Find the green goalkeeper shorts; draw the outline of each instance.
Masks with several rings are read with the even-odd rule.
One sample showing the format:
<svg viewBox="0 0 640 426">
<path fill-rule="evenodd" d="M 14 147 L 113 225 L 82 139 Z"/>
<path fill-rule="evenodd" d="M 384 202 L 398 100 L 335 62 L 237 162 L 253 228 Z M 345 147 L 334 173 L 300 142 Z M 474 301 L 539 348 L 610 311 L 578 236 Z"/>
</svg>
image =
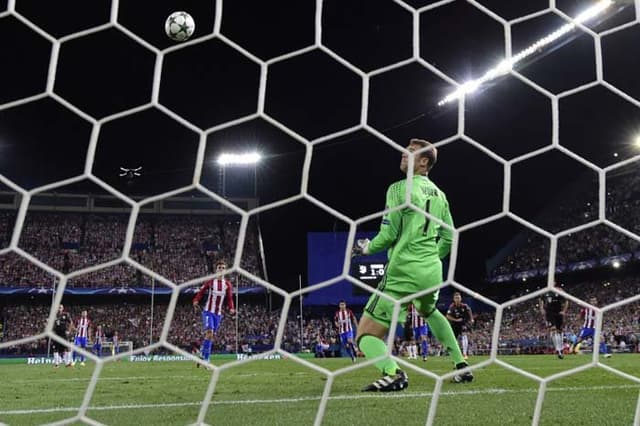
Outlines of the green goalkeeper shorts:
<svg viewBox="0 0 640 426">
<path fill-rule="evenodd" d="M 393 268 L 387 268 L 387 272 L 378 286 L 378 290 L 394 299 L 399 300 L 424 290 L 438 286 L 443 282 L 442 271 L 442 264 L 439 259 L 436 263 L 420 268 L 417 274 L 393 274 Z M 390 326 L 394 310 L 394 302 L 372 293 L 365 307 L 364 314 L 386 327 Z M 436 306 L 439 290 L 423 295 L 413 300 L 408 301 L 400 306 L 400 311 L 397 324 L 403 324 L 406 319 L 408 303 L 413 303 L 419 313 L 425 318 L 432 313 Z"/>
</svg>

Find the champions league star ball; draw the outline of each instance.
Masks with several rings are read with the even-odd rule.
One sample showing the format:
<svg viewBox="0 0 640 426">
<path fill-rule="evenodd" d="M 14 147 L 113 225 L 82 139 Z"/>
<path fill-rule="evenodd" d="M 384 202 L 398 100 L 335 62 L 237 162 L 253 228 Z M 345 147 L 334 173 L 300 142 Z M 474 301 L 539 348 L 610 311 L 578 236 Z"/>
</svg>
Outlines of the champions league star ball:
<svg viewBox="0 0 640 426">
<path fill-rule="evenodd" d="M 171 14 L 167 19 L 165 23 L 165 31 L 168 37 L 175 41 L 181 42 L 187 40 L 193 33 L 195 29 L 195 23 L 191 15 L 183 11 L 179 11 Z"/>
</svg>

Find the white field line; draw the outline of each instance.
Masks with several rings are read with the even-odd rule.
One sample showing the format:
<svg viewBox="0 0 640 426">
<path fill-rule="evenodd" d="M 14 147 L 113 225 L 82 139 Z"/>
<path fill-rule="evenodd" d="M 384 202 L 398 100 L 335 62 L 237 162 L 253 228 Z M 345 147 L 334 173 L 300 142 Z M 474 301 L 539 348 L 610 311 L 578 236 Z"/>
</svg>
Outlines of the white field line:
<svg viewBox="0 0 640 426">
<path fill-rule="evenodd" d="M 162 376 L 135 376 L 113 377 L 100 377 L 97 381 L 119 381 L 123 380 L 134 381 L 138 381 L 176 379 L 188 380 L 205 378 L 207 380 L 211 379 L 209 375 L 205 374 L 206 375 L 184 375 Z M 17 378 L 3 379 L 3 383 L 8 383 L 12 382 L 22 384 L 28 383 L 75 382 L 86 382 L 90 380 L 90 377 L 58 378 L 49 377 L 45 379 L 25 379 Z M 260 373 L 246 373 L 234 374 L 233 377 L 244 377 L 267 376 L 281 376 L 283 373 L 267 372 L 262 372 Z M 288 375 L 307 375 L 311 376 L 316 375 L 319 373 L 303 372 L 295 372 Z"/>
<path fill-rule="evenodd" d="M 432 392 L 406 392 L 391 394 L 387 393 L 381 394 L 376 393 L 330 396 L 328 400 L 339 400 L 382 399 L 395 398 L 399 399 L 406 398 L 421 398 L 433 396 Z M 243 405 L 266 404 L 296 403 L 321 400 L 320 396 L 273 399 L 245 400 L 219 400 L 210 401 L 214 405 Z M 189 402 L 154 404 L 136 404 L 101 406 L 91 406 L 87 410 L 101 411 L 135 409 L 162 408 L 170 408 L 202 405 L 202 401 Z M 489 389 L 453 391 L 440 392 L 442 396 L 463 396 L 487 394 L 511 394 L 524 393 L 537 394 L 539 389 L 522 389 L 518 390 L 497 388 L 488 388 Z M 640 389 L 640 385 L 612 385 L 606 386 L 562 387 L 553 387 L 547 388 L 548 392 L 557 391 L 561 392 L 572 391 L 587 391 L 622 389 Z M 21 410 L 8 410 L 0 411 L 0 415 L 21 415 L 60 412 L 76 412 L 79 407 L 58 407 L 52 408 Z"/>
<path fill-rule="evenodd" d="M 206 375 L 187 375 L 157 376 L 134 376 L 112 377 L 100 377 L 98 381 L 111 381 L 130 380 L 135 381 L 177 379 L 185 380 L 198 379 L 202 377 L 210 378 Z M 16 382 L 21 384 L 25 383 L 77 382 L 85 382 L 90 380 L 90 377 L 60 378 L 49 377 L 41 379 L 31 379 L 13 378 L 3 379 L 3 383 Z M 568 369 L 566 366 L 558 364 L 557 366 L 543 366 L 537 367 L 535 366 L 522 368 L 527 371 L 558 370 Z M 283 373 L 269 372 L 261 372 L 259 373 L 241 373 L 232 375 L 236 377 L 279 376 Z M 293 372 L 288 375 L 305 376 L 315 376 L 319 373 L 313 372 Z M 505 373 L 510 375 L 514 373 L 501 367 L 492 371 L 491 374 L 498 374 Z"/>
</svg>

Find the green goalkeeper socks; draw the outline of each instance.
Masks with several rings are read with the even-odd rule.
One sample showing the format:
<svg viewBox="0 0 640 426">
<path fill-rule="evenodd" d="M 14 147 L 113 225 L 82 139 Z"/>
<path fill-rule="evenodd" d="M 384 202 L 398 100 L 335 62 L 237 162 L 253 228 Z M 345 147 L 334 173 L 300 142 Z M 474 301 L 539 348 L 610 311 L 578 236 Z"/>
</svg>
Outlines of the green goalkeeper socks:
<svg viewBox="0 0 640 426">
<path fill-rule="evenodd" d="M 449 322 L 446 317 L 437 309 L 426 319 L 430 329 L 438 341 L 442 343 L 447 349 L 451 357 L 454 364 L 466 363 L 463 357 L 455 335 Z"/>
<path fill-rule="evenodd" d="M 365 354 L 366 358 L 375 358 L 383 356 L 387 353 L 387 347 L 384 341 L 377 337 L 370 335 L 365 335 L 360 338 L 359 345 L 360 350 Z M 396 374 L 396 370 L 399 368 L 396 362 L 392 359 L 384 359 L 375 363 L 375 365 L 383 374 L 390 375 Z"/>
</svg>

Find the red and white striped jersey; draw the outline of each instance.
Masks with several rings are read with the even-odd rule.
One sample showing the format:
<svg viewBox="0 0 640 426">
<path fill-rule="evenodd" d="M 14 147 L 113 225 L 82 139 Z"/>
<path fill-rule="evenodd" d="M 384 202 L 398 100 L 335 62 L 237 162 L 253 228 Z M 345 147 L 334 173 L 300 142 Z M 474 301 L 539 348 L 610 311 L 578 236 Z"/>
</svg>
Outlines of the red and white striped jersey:
<svg viewBox="0 0 640 426">
<path fill-rule="evenodd" d="M 334 322 L 340 334 L 350 331 L 353 331 L 353 324 L 352 320 L 357 322 L 355 315 L 350 309 L 346 308 L 345 310 L 339 310 L 335 313 L 334 318 Z"/>
<path fill-rule="evenodd" d="M 204 311 L 213 313 L 217 315 L 222 315 L 222 306 L 226 296 L 228 308 L 233 311 L 234 307 L 232 288 L 232 284 L 228 281 L 223 279 L 215 279 L 206 282 L 200 289 L 193 300 L 195 303 L 199 303 L 200 299 L 206 294 L 205 305 L 203 309 Z"/>
<path fill-rule="evenodd" d="M 586 308 L 581 309 L 581 314 L 584 319 L 584 321 L 582 327 L 585 328 L 595 328 L 596 315 L 596 311 L 592 309 Z"/>
<path fill-rule="evenodd" d="M 105 338 L 104 332 L 101 330 L 96 330 L 94 338 L 94 344 L 102 345 Z"/>
<path fill-rule="evenodd" d="M 425 321 L 423 317 L 418 313 L 413 304 L 409 304 L 408 309 L 408 313 L 411 319 L 411 325 L 413 328 L 417 328 L 425 326 Z"/>
<path fill-rule="evenodd" d="M 89 333 L 88 333 L 90 325 L 90 320 L 87 318 L 82 318 L 82 317 L 77 320 L 76 325 L 76 337 L 82 337 L 87 338 Z"/>
</svg>

